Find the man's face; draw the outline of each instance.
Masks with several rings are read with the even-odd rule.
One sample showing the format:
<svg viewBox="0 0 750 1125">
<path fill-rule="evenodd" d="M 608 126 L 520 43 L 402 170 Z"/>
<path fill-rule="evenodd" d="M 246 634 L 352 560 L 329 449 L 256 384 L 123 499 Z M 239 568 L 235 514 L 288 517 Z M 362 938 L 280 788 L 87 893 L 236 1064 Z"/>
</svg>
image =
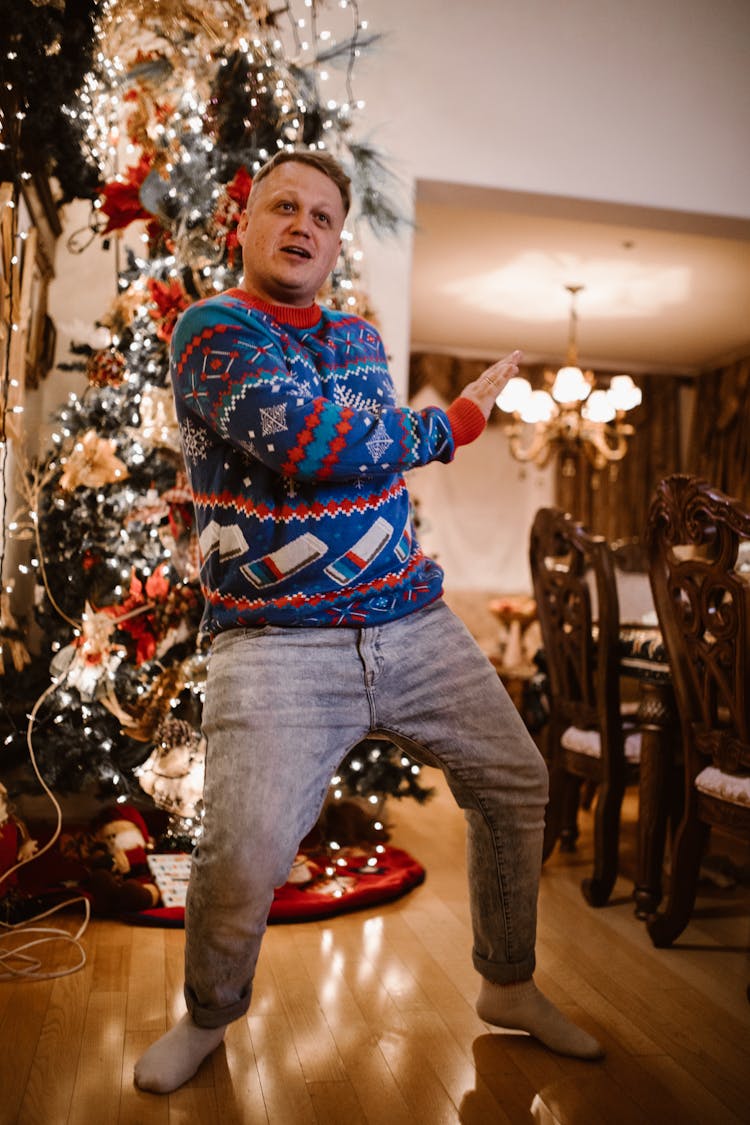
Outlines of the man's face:
<svg viewBox="0 0 750 1125">
<path fill-rule="evenodd" d="M 296 162 L 286 162 L 273 169 L 252 191 L 238 227 L 238 238 L 243 252 L 244 288 L 258 297 L 271 303 L 304 307 L 310 305 L 334 266 L 339 252 L 345 216 L 342 199 L 335 183 L 316 168 Z"/>
</svg>

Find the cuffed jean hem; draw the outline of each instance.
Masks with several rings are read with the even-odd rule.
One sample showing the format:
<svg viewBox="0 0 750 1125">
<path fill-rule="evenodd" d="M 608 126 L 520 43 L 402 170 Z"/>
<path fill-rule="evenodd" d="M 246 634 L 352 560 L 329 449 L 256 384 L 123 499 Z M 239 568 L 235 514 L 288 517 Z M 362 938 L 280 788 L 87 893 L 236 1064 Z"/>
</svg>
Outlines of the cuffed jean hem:
<svg viewBox="0 0 750 1125">
<path fill-rule="evenodd" d="M 474 967 L 479 974 L 490 982 L 501 985 L 521 982 L 532 978 L 535 967 L 535 958 L 533 954 L 520 962 L 512 963 L 499 963 L 485 959 L 473 950 L 472 959 Z"/>
<path fill-rule="evenodd" d="M 184 991 L 184 995 L 189 1015 L 197 1027 L 208 1029 L 215 1029 L 229 1024 L 241 1018 L 246 1014 L 250 1006 L 250 996 L 243 1000 L 219 1009 L 206 1008 L 199 1005 L 194 1001 L 187 986 Z"/>
</svg>

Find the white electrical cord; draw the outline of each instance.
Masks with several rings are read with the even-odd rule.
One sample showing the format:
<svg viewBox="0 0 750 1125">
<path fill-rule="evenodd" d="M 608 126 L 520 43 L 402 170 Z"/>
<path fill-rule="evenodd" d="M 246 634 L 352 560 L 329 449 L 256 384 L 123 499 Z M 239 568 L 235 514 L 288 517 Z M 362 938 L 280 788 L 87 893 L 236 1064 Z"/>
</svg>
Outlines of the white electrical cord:
<svg viewBox="0 0 750 1125">
<path fill-rule="evenodd" d="M 69 975 L 81 969 L 86 962 L 86 954 L 79 940 L 87 928 L 90 917 L 90 904 L 86 896 L 78 896 L 55 905 L 48 910 L 22 922 L 14 924 L 0 923 L 0 944 L 14 935 L 43 935 L 9 949 L 0 948 L 0 981 L 17 979 L 46 980 Z M 46 697 L 59 686 L 59 681 L 53 681 L 37 700 L 30 714 L 27 729 L 27 746 L 31 763 L 40 785 L 51 801 L 56 811 L 56 824 L 53 834 L 44 846 L 32 856 L 19 862 L 3 874 L 3 881 L 27 863 L 31 863 L 53 847 L 60 834 L 62 823 L 62 810 L 57 800 L 41 775 L 33 748 L 32 733 L 37 714 Z M 79 955 L 78 963 L 67 968 L 42 972 L 42 961 L 35 956 L 29 956 L 28 951 L 52 941 L 61 941 L 71 944 L 77 948 Z M 61 928 L 41 927 L 33 925 L 62 909 L 79 902 L 84 905 L 84 920 L 74 935 Z"/>
<path fill-rule="evenodd" d="M 8 949 L 0 949 L 0 982 L 21 978 L 35 980 L 47 980 L 69 975 L 81 969 L 86 962 L 86 954 L 79 940 L 85 931 L 90 918 L 90 903 L 83 895 L 55 905 L 51 909 L 28 920 L 14 925 L 0 923 L 0 927 L 7 932 L 0 933 L 0 943 L 17 932 L 24 936 L 32 934 L 44 935 Z M 43 961 L 28 955 L 28 950 L 52 941 L 64 941 L 78 948 L 79 958 L 77 963 L 64 969 L 41 972 Z M 75 935 L 61 928 L 31 926 L 30 922 L 38 922 L 64 908 L 79 902 L 84 904 L 84 919 Z"/>
</svg>

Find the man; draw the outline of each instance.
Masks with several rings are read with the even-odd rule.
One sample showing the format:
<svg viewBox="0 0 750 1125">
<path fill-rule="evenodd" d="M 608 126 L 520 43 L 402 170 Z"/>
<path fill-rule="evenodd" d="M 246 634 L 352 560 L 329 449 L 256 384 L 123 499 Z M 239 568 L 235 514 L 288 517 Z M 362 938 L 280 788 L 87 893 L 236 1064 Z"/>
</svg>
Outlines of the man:
<svg viewBox="0 0 750 1125">
<path fill-rule="evenodd" d="M 213 639 L 203 720 L 207 743 L 204 836 L 195 851 L 186 911 L 186 1016 L 136 1064 L 135 1083 L 147 1090 L 166 1093 L 186 1081 L 223 1038 L 225 1026 L 248 1011 L 256 961 L 275 887 L 285 882 L 300 841 L 316 822 L 332 775 L 349 749 L 374 729 L 382 731 L 443 771 L 467 819 L 474 964 L 482 978 L 477 1012 L 488 1023 L 527 1030 L 555 1051 L 584 1058 L 600 1057 L 600 1045 L 550 1004 L 533 983 L 536 907 L 547 783 L 546 766 L 488 661 L 441 599 L 442 571 L 423 554 L 414 536 L 403 472 L 435 460 L 450 462 L 457 448 L 481 434 L 495 398 L 517 367 L 518 351 L 490 367 L 448 408 L 417 412 L 396 404 L 380 336 L 361 318 L 320 308 L 313 301 L 337 259 L 349 201 L 349 181 L 338 164 L 326 154 L 283 152 L 258 172 L 238 230 L 244 267 L 243 287 L 195 304 L 180 318 L 172 343 L 172 373 L 185 457 L 197 511 L 206 605 L 203 626 Z"/>
</svg>

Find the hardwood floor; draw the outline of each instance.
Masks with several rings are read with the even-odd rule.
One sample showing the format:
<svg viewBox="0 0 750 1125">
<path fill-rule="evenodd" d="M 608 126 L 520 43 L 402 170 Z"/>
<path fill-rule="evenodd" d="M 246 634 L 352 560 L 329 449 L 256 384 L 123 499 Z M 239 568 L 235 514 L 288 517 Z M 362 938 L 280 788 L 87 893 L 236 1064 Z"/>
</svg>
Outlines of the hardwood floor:
<svg viewBox="0 0 750 1125">
<path fill-rule="evenodd" d="M 263 945 L 251 1015 L 229 1027 L 225 1042 L 188 1085 L 169 1097 L 148 1096 L 132 1087 L 133 1060 L 181 1013 L 182 931 L 132 927 L 111 921 L 92 921 L 82 940 L 88 955 L 84 969 L 53 981 L 0 983 L 0 1122 L 4 1125 L 202 1125 L 267 1122 L 271 1125 L 485 1125 L 522 1122 L 563 1125 L 626 1125 L 674 1122 L 683 1125 L 725 1125 L 747 1121 L 750 1098 L 750 1005 L 747 1000 L 750 894 L 747 885 L 727 891 L 702 885 L 698 914 L 675 948 L 655 951 L 631 906 L 634 799 L 627 801 L 623 874 L 609 906 L 598 911 L 586 906 L 578 886 L 590 860 L 590 822 L 585 814 L 577 854 L 551 857 L 543 873 L 539 917 L 537 981 L 556 1003 L 606 1044 L 606 1060 L 592 1064 L 554 1056 L 525 1036 L 490 1032 L 473 1011 L 478 982 L 470 962 L 471 943 L 463 862 L 464 824 L 439 775 L 429 771 L 437 795 L 421 809 L 411 802 L 389 807 L 394 843 L 409 850 L 427 869 L 426 883 L 396 903 L 319 923 L 272 926 Z M 47 968 L 72 956 L 68 947 L 41 953 Z"/>
</svg>

